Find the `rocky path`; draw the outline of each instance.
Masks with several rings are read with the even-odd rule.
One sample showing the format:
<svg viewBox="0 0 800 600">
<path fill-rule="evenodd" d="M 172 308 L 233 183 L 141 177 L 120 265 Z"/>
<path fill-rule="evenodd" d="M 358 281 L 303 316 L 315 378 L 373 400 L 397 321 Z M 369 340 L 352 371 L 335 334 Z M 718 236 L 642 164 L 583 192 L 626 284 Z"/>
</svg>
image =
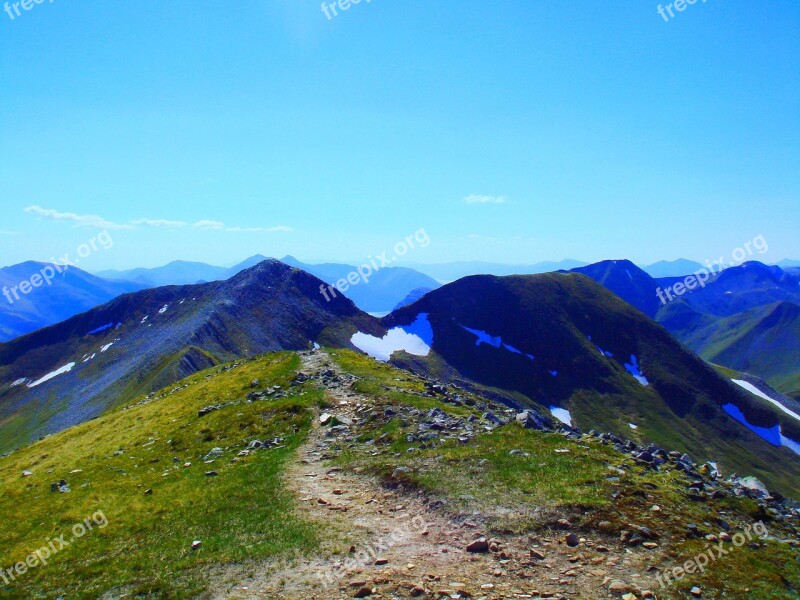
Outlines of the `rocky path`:
<svg viewBox="0 0 800 600">
<path fill-rule="evenodd" d="M 646 578 L 633 572 L 644 566 L 639 555 L 620 549 L 617 553 L 610 542 L 601 543 L 573 537 L 568 545 L 565 533 L 555 531 L 552 537 L 510 536 L 506 539 L 492 539 L 479 520 L 456 522 L 438 511 L 429 509 L 423 496 L 398 493 L 385 488 L 375 479 L 362 473 L 344 471 L 331 465 L 330 439 L 337 434 L 337 427 L 322 427 L 319 421 L 332 417 L 345 424 L 355 421 L 359 407 L 372 401 L 352 391 L 352 377 L 342 373 L 323 351 L 303 354 L 303 372 L 326 375 L 328 399 L 334 406 L 315 418 L 314 426 L 297 459 L 286 471 L 287 487 L 296 495 L 301 518 L 316 523 L 331 540 L 316 557 L 299 559 L 290 563 L 232 567 L 214 578 L 208 598 L 299 600 L 326 600 L 340 598 L 482 598 L 486 600 L 518 598 L 590 598 L 617 597 L 635 591 L 631 598 L 653 597 L 641 592 Z"/>
</svg>

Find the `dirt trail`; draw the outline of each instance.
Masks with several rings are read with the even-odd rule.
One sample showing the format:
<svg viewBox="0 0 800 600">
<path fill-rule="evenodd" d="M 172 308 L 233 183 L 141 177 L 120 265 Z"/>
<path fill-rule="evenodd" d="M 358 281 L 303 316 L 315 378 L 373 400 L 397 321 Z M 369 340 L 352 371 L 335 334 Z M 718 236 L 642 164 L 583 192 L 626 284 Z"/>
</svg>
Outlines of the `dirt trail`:
<svg viewBox="0 0 800 600">
<path fill-rule="evenodd" d="M 561 539 L 530 536 L 494 540 L 478 523 L 457 523 L 437 511 L 430 511 L 422 496 L 396 493 L 381 486 L 376 479 L 361 473 L 343 471 L 332 466 L 328 442 L 337 431 L 321 426 L 318 414 L 306 443 L 299 450 L 298 459 L 287 468 L 286 484 L 296 496 L 301 519 L 319 523 L 320 529 L 334 539 L 317 556 L 284 563 L 230 567 L 214 579 L 208 598 L 299 600 L 327 600 L 337 598 L 483 598 L 487 600 L 513 598 L 591 598 L 612 597 L 606 592 L 608 571 L 631 572 L 631 556 L 617 555 L 600 545 L 583 541 L 580 548 L 568 548 Z M 353 420 L 359 407 L 372 401 L 354 392 L 347 377 L 323 351 L 302 354 L 304 373 L 335 372 L 338 382 L 326 386 L 329 401 L 336 405 L 326 412 L 345 423 Z M 494 547 L 492 552 L 474 553 L 466 551 L 467 545 L 484 535 Z M 544 559 L 531 556 L 531 549 L 542 554 Z"/>
</svg>

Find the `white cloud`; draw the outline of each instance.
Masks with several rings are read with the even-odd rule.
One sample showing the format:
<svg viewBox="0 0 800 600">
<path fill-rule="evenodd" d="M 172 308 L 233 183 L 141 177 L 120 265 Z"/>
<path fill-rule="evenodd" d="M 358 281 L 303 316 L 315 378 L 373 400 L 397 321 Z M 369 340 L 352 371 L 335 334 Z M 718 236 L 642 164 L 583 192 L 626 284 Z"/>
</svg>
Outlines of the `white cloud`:
<svg viewBox="0 0 800 600">
<path fill-rule="evenodd" d="M 133 230 L 141 228 L 172 229 L 180 229 L 189 227 L 203 231 L 246 232 L 252 233 L 259 232 L 265 232 L 269 233 L 294 231 L 291 227 L 284 225 L 269 227 L 250 227 L 228 226 L 223 222 L 214 220 L 202 219 L 191 224 L 187 222 L 175 220 L 142 218 L 133 220 L 126 224 L 115 223 L 96 215 L 82 215 L 43 208 L 37 205 L 25 207 L 25 212 L 33 213 L 50 220 L 71 222 L 80 227 L 94 227 L 99 229 L 122 230 Z M 0 230 L 0 235 L 15 235 L 18 233 Z"/>
<path fill-rule="evenodd" d="M 37 214 L 43 218 L 52 220 L 73 222 L 79 227 L 92 227 L 100 229 L 121 230 L 134 228 L 130 225 L 123 225 L 109 221 L 97 215 L 80 215 L 75 213 L 61 212 L 51 209 L 46 209 L 37 205 L 32 205 L 25 208 L 25 212 Z"/>
<path fill-rule="evenodd" d="M 496 196 L 488 195 L 472 194 L 463 199 L 463 203 L 464 202 L 468 204 L 504 204 L 508 201 L 505 196 Z"/>
<path fill-rule="evenodd" d="M 192 227 L 203 230 L 225 230 L 225 225 L 223 222 L 210 220 L 201 220 L 194 223 Z"/>
</svg>

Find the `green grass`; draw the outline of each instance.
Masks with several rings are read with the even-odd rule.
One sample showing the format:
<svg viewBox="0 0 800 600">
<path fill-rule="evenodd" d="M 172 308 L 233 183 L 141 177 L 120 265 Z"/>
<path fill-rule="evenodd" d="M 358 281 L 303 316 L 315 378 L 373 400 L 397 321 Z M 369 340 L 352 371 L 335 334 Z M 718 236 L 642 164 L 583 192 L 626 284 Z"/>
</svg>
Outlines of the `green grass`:
<svg viewBox="0 0 800 600">
<path fill-rule="evenodd" d="M 95 529 L 51 558 L 49 565 L 29 571 L 9 587 L 0 582 L 0 595 L 4 598 L 56 597 L 95 598 L 105 591 L 120 590 L 152 597 L 177 598 L 190 597 L 204 587 L 205 568 L 209 565 L 309 551 L 317 546 L 318 536 L 313 527 L 293 517 L 293 501 L 281 483 L 282 470 L 310 428 L 312 404 L 321 401 L 321 392 L 307 387 L 302 394 L 278 401 L 244 402 L 252 380 L 259 377 L 263 386 L 278 384 L 286 386 L 299 361 L 296 355 L 278 354 L 254 360 L 225 373 L 216 368 L 188 379 L 189 388 L 145 405 L 113 413 L 44 440 L 0 461 L 0 480 L 3 492 L 0 508 L 0 567 L 9 568 L 50 539 L 69 532 L 73 525 L 101 510 L 108 520 L 107 528 Z M 286 438 L 286 448 L 259 451 L 246 457 L 236 457 L 246 441 L 270 439 L 278 436 Z M 73 492 L 66 494 L 50 493 L 50 482 L 66 478 Z M 201 418 L 196 413 L 203 406 L 227 402 L 236 403 Z M 226 450 L 213 464 L 204 464 L 203 457 L 215 446 Z M 203 540 L 200 551 L 191 551 L 192 540 Z M 35 472 L 33 477 L 21 478 L 23 468 Z M 219 477 L 205 477 L 204 472 L 214 469 Z"/>
</svg>

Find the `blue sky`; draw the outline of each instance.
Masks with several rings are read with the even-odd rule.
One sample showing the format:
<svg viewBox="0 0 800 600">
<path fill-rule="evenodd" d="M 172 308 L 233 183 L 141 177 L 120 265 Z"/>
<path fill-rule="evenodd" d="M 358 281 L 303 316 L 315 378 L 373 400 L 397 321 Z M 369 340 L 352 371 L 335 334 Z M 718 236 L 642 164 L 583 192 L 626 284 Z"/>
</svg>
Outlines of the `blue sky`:
<svg viewBox="0 0 800 600">
<path fill-rule="evenodd" d="M 178 258 L 230 265 L 252 254 L 353 261 L 381 252 L 423 227 L 432 243 L 409 254 L 409 261 L 429 263 L 477 259 L 520 264 L 555 259 L 630 258 L 641 263 L 673 258 L 713 259 L 762 234 L 771 245 L 766 261 L 800 257 L 800 7 L 793 0 L 713 0 L 688 6 L 666 23 L 651 0 L 564 3 L 392 0 L 366 0 L 329 20 L 316 0 L 125 2 L 57 0 L 36 5 L 12 19 L 0 11 L 0 203 L 0 264 L 62 256 L 110 225 L 115 246 L 90 257 L 81 266 L 89 270 L 159 265 Z"/>
</svg>

